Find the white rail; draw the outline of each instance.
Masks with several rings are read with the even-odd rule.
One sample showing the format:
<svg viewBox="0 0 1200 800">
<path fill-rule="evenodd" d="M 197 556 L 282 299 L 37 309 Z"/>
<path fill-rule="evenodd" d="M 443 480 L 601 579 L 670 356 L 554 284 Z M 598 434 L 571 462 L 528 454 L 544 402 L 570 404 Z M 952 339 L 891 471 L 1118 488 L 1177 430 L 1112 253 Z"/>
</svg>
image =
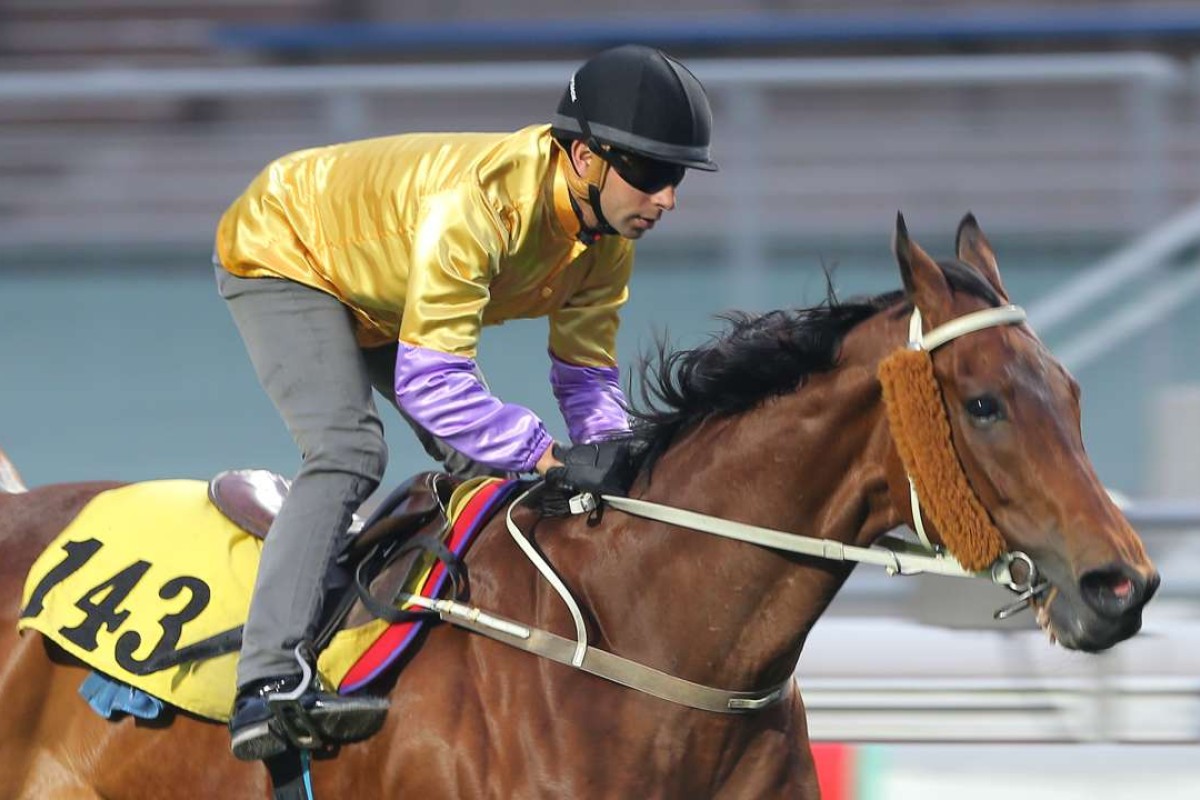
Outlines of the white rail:
<svg viewBox="0 0 1200 800">
<path fill-rule="evenodd" d="M 1080 218 L 1048 221 L 1020 197 L 1059 196 L 1067 186 L 1113 194 L 1110 202 L 1079 213 L 1103 216 L 1103 224 L 1135 225 L 1163 211 L 1167 185 L 1179 175 L 1166 168 L 1170 94 L 1189 74 L 1179 63 L 1155 53 L 1027 56 L 818 59 L 695 60 L 690 65 L 715 94 L 722 181 L 695 181 L 687 196 L 692 213 L 664 231 L 662 237 L 723 234 L 731 265 L 738 264 L 751 287 L 765 260 L 763 239 L 772 234 L 871 232 L 899 206 L 925 205 L 950 220 L 966 210 L 945 187 L 957 159 L 977 175 L 978 191 L 995 199 L 996 213 L 987 215 L 992 229 L 1038 230 L 1087 224 Z M 267 100 L 308 100 L 322 104 L 297 127 L 295 116 L 277 121 L 291 134 L 271 141 L 238 139 L 251 127 L 243 110 L 238 124 L 215 122 L 186 129 L 177 122 L 135 129 L 150 147 L 105 137 L 103 129 L 88 137 L 60 125 L 37 157 L 49 180 L 12 187 L 4 203 L 21 213 L 21 203 L 37 202 L 32 218 L 17 216 L 0 233 L 7 242 L 61 242 L 63 227 L 54 217 L 55 209 L 94 203 L 95 186 L 130 185 L 146 188 L 148 203 L 137 206 L 138 190 L 102 207 L 109 233 L 119 241 L 176 239 L 187 232 L 197 217 L 183 212 L 207 204 L 223 206 L 236 182 L 216 168 L 194 183 L 177 171 L 169 183 L 138 183 L 138 175 L 151 171 L 164 146 L 214 161 L 222 149 L 248 159 L 267 158 L 290 145 L 381 134 L 397 122 L 412 125 L 414 109 L 426 125 L 492 126 L 499 111 L 532 121 L 543 117 L 577 62 L 554 61 L 505 63 L 81 70 L 0 73 L 0 103 L 23 115 L 25 106 L 50 109 L 49 119 L 74 112 L 70 104 L 186 100 L 264 100 L 257 130 L 264 131 L 272 112 L 292 115 Z M 1116 158 L 1121 181 L 1094 185 L 1093 172 L 1061 158 L 1061 140 L 1043 137 L 1033 118 L 1047 110 L 1037 94 L 972 99 L 982 113 L 1022 109 L 1017 119 L 1005 117 L 1023 143 L 994 156 L 965 129 L 954 153 L 943 153 L 936 141 L 919 146 L 932 133 L 938 142 L 954 134 L 939 130 L 937 112 L 972 130 L 974 115 L 960 118 L 958 103 L 935 105 L 931 119 L 903 115 L 904 103 L 893 98 L 877 108 L 880 95 L 865 95 L 845 106 L 831 100 L 832 120 L 808 114 L 801 98 L 778 90 L 841 93 L 984 88 L 1106 89 L 1105 106 L 1089 106 L 1113 135 L 1099 146 L 1106 159 Z M 1042 162 L 1063 174 L 1053 179 L 1043 170 L 1001 170 L 1007 181 L 988 181 L 977 158 Z M 897 141 L 875 143 L 887 119 L 897 122 L 911 142 L 888 156 Z M 381 95 L 414 102 L 397 121 L 375 101 Z M 857 130 L 854 146 L 880 151 L 865 161 L 846 151 L 843 124 Z M 473 116 L 476 103 L 443 103 L 443 97 L 504 97 Z M 803 120 L 808 135 L 803 148 L 793 147 L 791 129 Z M 159 196 L 170 186 L 190 186 L 186 197 Z M 105 165 L 118 160 L 128 166 L 121 176 Z M 730 298 L 752 307 L 765 297 Z M 89 227 L 71 225 L 71 235 L 83 238 Z M 15 138 L 11 146 L 34 147 L 38 143 Z"/>
<path fill-rule="evenodd" d="M 1062 287 L 1049 297 L 1030 305 L 1029 316 L 1031 326 L 1041 334 L 1061 325 L 1089 307 L 1123 289 L 1130 283 L 1159 269 L 1168 259 L 1200 241 L 1200 203 L 1196 203 L 1132 242 Z"/>
<path fill-rule="evenodd" d="M 813 629 L 796 673 L 808 713 L 812 737 L 836 741 L 1077 742 L 1200 742 L 1200 627 L 1192 616 L 1154 604 L 1147 608 L 1144 631 L 1108 652 L 1095 655 L 1073 652 L 1049 644 L 1037 630 L 949 629 L 898 618 L 870 617 L 822 618 Z"/>
<path fill-rule="evenodd" d="M 1056 354 L 1070 369 L 1081 369 L 1138 334 L 1161 323 L 1200 294 L 1200 263 L 1195 263 L 1166 278 L 1158 275 L 1179 254 L 1200 244 L 1200 203 L 1196 203 L 1107 258 L 1045 299 L 1030 307 L 1030 322 L 1041 335 L 1067 322 L 1095 304 L 1123 292 L 1138 281 L 1154 276 L 1156 281 L 1133 296 L 1106 317 L 1086 327 L 1056 349 Z M 1200 84 L 1200 57 L 1191 62 L 1190 69 L 1194 83 Z"/>
<path fill-rule="evenodd" d="M 440 92 L 458 90 L 560 88 L 576 66 L 577 62 L 531 62 L 494 64 L 277 67 L 137 70 L 114 68 L 79 71 L 0 73 L 0 101 L 215 96 L 219 97 L 313 95 L 347 92 Z M 1120 82 L 1159 86 L 1177 86 L 1187 74 L 1174 61 L 1158 55 L 1142 53 L 1083 55 L 825 59 L 699 60 L 688 64 L 709 87 L 756 85 L 780 87 L 925 86 L 1096 84 Z"/>
</svg>

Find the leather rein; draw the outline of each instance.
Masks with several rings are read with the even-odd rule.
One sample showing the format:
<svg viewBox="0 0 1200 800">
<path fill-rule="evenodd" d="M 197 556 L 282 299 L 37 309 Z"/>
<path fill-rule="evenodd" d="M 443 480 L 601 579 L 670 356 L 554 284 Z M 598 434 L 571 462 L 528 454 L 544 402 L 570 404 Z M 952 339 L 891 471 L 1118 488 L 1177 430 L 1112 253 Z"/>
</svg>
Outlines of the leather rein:
<svg viewBox="0 0 1200 800">
<path fill-rule="evenodd" d="M 402 594 L 399 599 L 439 615 L 446 622 L 667 701 L 697 709 L 725 713 L 748 713 L 768 707 L 781 700 L 793 682 L 792 678 L 760 691 L 733 691 L 693 683 L 589 645 L 583 614 L 568 588 L 515 524 L 511 510 L 542 486 L 538 482 L 509 505 L 506 515 L 507 529 L 523 552 L 561 597 L 572 615 L 576 636 L 573 640 L 454 601 Z M 919 544 L 888 533 L 866 548 L 723 519 L 684 509 L 621 496 L 603 495 L 599 501 L 627 514 L 785 552 L 832 560 L 881 565 L 891 576 L 927 573 L 958 577 L 983 578 L 1019 594 L 1016 600 L 994 614 L 1000 620 L 1025 608 L 1049 585 L 1040 581 L 1032 558 L 1020 551 L 1005 552 L 985 570 L 968 571 L 944 548 L 931 543 L 925 529 L 916 485 L 909 474 L 911 512 Z M 996 326 L 1022 324 L 1027 313 L 1018 306 L 1008 305 L 969 313 L 923 334 L 920 310 L 915 308 L 910 319 L 908 349 L 931 351 L 961 336 Z M 587 513 L 595 509 L 598 501 L 592 494 L 582 494 L 570 499 L 572 513 Z M 1024 566 L 1024 578 L 1016 578 L 1010 567 L 1018 561 Z"/>
</svg>

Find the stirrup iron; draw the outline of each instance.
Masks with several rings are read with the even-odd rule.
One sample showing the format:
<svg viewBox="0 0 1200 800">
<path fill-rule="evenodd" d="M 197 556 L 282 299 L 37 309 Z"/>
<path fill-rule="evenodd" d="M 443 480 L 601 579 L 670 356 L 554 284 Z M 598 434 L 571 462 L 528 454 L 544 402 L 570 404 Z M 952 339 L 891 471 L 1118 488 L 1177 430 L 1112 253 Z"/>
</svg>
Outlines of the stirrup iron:
<svg viewBox="0 0 1200 800">
<path fill-rule="evenodd" d="M 324 748 L 325 744 L 317 725 L 308 711 L 300 704 L 300 697 L 310 689 L 316 675 L 309 663 L 310 652 L 305 642 L 300 642 L 293 651 L 301 668 L 301 680 L 295 689 L 289 692 L 273 693 L 266 698 L 267 705 L 285 737 L 290 743 L 299 748 L 308 750 Z"/>
</svg>

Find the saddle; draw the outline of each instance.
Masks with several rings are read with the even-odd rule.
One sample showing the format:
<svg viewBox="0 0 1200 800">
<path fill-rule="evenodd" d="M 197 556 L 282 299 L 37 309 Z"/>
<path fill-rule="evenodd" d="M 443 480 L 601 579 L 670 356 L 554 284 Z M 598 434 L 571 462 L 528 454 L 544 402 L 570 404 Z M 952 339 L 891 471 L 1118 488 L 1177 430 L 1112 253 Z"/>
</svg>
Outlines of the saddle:
<svg viewBox="0 0 1200 800">
<path fill-rule="evenodd" d="M 444 473 L 421 472 L 400 485 L 385 499 L 371 516 L 370 523 L 358 514 L 354 514 L 348 532 L 355 539 L 346 555 L 350 557 L 388 536 L 399 536 L 424 529 L 439 512 L 444 516 L 449 498 L 460 481 Z M 290 489 L 290 481 L 275 473 L 264 469 L 238 469 L 218 473 L 208 484 L 208 498 L 228 518 L 246 532 L 264 540 Z M 377 523 L 385 520 L 388 525 L 376 531 Z M 359 536 L 369 529 L 369 535 Z"/>
<path fill-rule="evenodd" d="M 420 612 L 401 612 L 393 606 L 415 562 L 428 553 L 445 565 L 455 587 L 455 598 L 465 599 L 468 592 L 466 573 L 458 558 L 440 542 L 449 525 L 448 504 L 460 480 L 439 471 L 418 473 L 392 491 L 367 519 L 355 513 L 348 531 L 348 544 L 335 560 L 335 568 L 327 582 L 323 616 L 314 645 L 318 651 L 327 645 L 340 628 L 356 626 L 381 617 L 393 622 L 417 617 Z M 216 508 L 248 534 L 264 539 L 290 488 L 290 482 L 278 474 L 260 468 L 223 471 L 210 480 L 207 495 Z M 217 647 L 212 654 L 219 654 L 224 647 Z"/>
</svg>

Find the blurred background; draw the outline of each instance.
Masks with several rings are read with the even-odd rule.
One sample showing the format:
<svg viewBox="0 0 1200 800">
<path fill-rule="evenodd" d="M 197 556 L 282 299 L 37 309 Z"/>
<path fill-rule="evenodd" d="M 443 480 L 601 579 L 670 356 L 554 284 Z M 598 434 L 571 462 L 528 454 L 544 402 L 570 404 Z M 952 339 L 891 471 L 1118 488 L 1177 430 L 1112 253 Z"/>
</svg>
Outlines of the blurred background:
<svg viewBox="0 0 1200 800">
<path fill-rule="evenodd" d="M 860 569 L 812 638 L 800 666 L 828 798 L 1052 798 L 1198 796 L 1200 534 L 1200 5 L 1194 2 L 779 0 L 568 3 L 470 0 L 0 0 L 0 442 L 30 484 L 86 479 L 202 478 L 229 467 L 259 466 L 290 474 L 298 461 L 292 443 L 257 384 L 213 281 L 209 262 L 215 220 L 262 166 L 284 152 L 329 142 L 408 131 L 509 130 L 548 119 L 573 68 L 602 47 L 633 41 L 659 46 L 686 62 L 711 91 L 720 174 L 689 174 L 677 210 L 643 242 L 619 346 L 629 364 L 661 334 L 686 347 L 718 329 L 721 310 L 808 305 L 824 299 L 827 270 L 841 296 L 884 291 L 900 285 L 887 243 L 899 209 L 914 236 L 933 255 L 951 256 L 955 225 L 970 209 L 997 248 L 1008 291 L 1083 386 L 1085 440 L 1102 480 L 1121 497 L 1162 571 L 1164 582 L 1141 637 L 1102 657 L 1074 657 L 1037 642 L 1030 615 L 999 626 L 990 615 L 1008 596 L 948 579 L 892 579 Z M 546 379 L 545 322 L 536 320 L 487 331 L 479 359 L 497 395 L 532 407 L 564 434 Z M 386 412 L 392 450 L 387 487 L 430 465 L 394 413 Z"/>
</svg>

